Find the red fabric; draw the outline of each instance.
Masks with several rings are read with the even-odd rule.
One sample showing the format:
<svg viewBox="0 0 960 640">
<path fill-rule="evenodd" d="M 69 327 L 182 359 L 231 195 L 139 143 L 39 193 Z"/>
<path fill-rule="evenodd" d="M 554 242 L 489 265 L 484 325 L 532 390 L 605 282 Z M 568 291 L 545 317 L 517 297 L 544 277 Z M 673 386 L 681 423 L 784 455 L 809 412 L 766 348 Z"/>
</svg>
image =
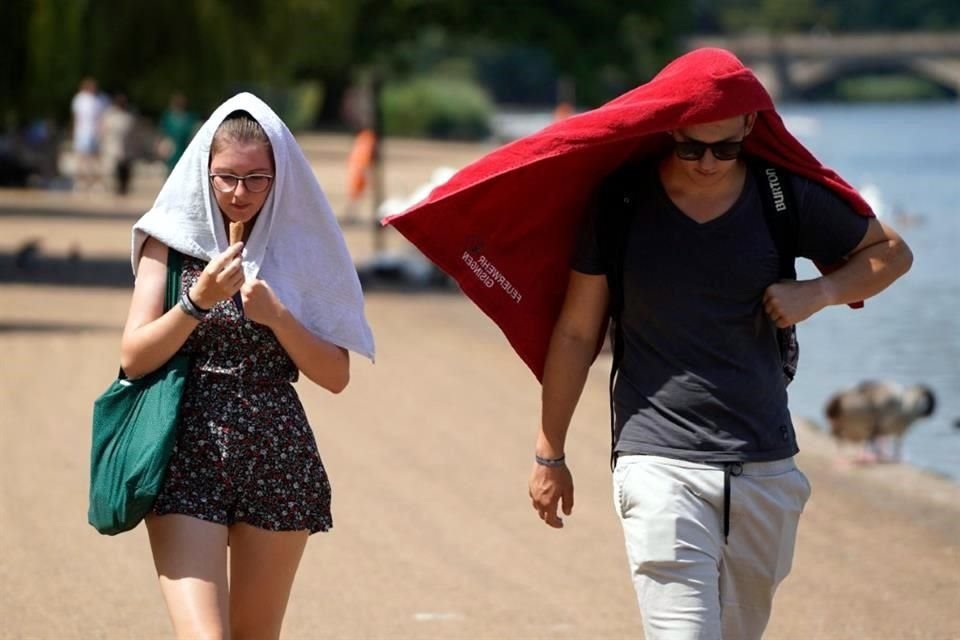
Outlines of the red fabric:
<svg viewBox="0 0 960 640">
<path fill-rule="evenodd" d="M 501 147 L 466 167 L 409 210 L 386 220 L 457 281 L 464 292 L 498 325 L 526 364 L 541 380 L 548 343 L 566 292 L 571 256 L 588 199 L 601 180 L 630 157 L 664 151 L 670 142 L 666 131 L 758 111 L 756 125 L 744 144 L 745 151 L 830 187 L 860 214 L 873 216 L 866 202 L 839 176 L 816 160 L 785 128 L 769 95 L 751 71 L 729 52 L 721 49 L 699 49 L 674 60 L 649 82 L 592 111 L 564 119 L 536 133 Z"/>
</svg>

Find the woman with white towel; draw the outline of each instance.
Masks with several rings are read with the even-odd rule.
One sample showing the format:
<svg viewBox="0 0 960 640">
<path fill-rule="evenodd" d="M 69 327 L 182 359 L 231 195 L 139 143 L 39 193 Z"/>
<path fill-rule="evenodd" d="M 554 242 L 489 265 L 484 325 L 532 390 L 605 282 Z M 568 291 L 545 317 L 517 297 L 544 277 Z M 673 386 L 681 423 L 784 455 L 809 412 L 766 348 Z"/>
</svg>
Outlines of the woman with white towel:
<svg viewBox="0 0 960 640">
<path fill-rule="evenodd" d="M 163 488 L 146 523 L 161 588 L 178 637 L 278 638 L 292 583 L 309 534 L 330 529 L 330 485 L 312 431 L 292 383 L 301 373 L 323 388 L 338 394 L 349 383 L 349 349 L 373 359 L 373 338 L 363 314 L 363 300 L 356 272 L 328 203 L 308 163 L 287 127 L 267 105 L 250 94 L 239 94 L 219 107 L 197 134 L 164 185 L 152 209 L 134 225 L 132 258 L 136 282 L 121 347 L 122 367 L 129 378 L 147 375 L 179 351 L 193 357 L 182 406 L 181 424 Z M 183 254 L 180 304 L 163 312 L 168 252 Z M 235 241 L 228 240 L 230 227 L 243 232 Z"/>
</svg>

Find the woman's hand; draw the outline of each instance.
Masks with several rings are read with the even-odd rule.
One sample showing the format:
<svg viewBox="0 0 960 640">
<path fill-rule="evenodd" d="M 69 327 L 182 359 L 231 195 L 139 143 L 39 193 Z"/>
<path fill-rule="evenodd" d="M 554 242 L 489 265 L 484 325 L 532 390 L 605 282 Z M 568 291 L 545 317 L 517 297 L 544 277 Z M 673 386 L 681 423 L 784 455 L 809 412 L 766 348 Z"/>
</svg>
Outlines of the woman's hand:
<svg viewBox="0 0 960 640">
<path fill-rule="evenodd" d="M 245 315 L 248 319 L 268 327 L 300 371 L 315 383 L 334 393 L 340 393 L 349 383 L 349 355 L 346 349 L 326 341 L 313 334 L 300 323 L 281 302 L 268 284 L 259 278 L 245 282 L 241 289 L 241 296 Z"/>
<path fill-rule="evenodd" d="M 254 279 L 244 283 L 240 290 L 243 305 L 244 315 L 249 319 L 260 324 L 273 328 L 284 312 L 285 308 L 279 300 L 276 295 L 265 281 L 260 279 Z"/>
<path fill-rule="evenodd" d="M 239 242 L 232 245 L 224 252 L 209 262 L 189 292 L 190 299 L 199 307 L 205 310 L 210 309 L 219 302 L 230 298 L 239 291 L 244 282 L 244 276 L 240 254 L 243 248 L 243 243 Z"/>
</svg>

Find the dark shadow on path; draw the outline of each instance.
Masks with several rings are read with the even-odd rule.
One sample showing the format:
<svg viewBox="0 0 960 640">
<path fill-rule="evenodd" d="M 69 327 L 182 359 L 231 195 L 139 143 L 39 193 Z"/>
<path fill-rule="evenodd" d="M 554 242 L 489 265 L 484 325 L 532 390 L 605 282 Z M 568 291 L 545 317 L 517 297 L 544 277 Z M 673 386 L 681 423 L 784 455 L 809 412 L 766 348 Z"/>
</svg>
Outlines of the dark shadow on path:
<svg viewBox="0 0 960 640">
<path fill-rule="evenodd" d="M 67 333 L 71 334 L 82 333 L 118 333 L 123 327 L 86 323 L 72 324 L 53 322 L 20 320 L 16 321 L 0 321 L 0 335 L 20 333 L 39 334 L 46 334 Z"/>
<path fill-rule="evenodd" d="M 133 277 L 129 260 L 125 257 L 111 258 L 87 258 L 76 255 L 51 256 L 43 254 L 35 244 L 27 243 L 11 253 L 0 251 L 0 284 L 32 284 L 85 287 L 131 288 L 133 284 Z"/>
<path fill-rule="evenodd" d="M 35 238 L 26 241 L 14 250 L 0 251 L 0 284 L 29 284 L 78 287 L 132 288 L 134 280 L 129 260 L 124 256 L 95 258 L 83 256 L 79 251 L 73 253 L 54 255 L 44 253 L 41 239 Z M 460 290 L 450 278 L 435 268 L 414 273 L 398 264 L 359 265 L 358 273 L 364 294 L 395 293 L 430 296 L 439 295 L 460 295 Z"/>
<path fill-rule="evenodd" d="M 0 218 L 7 218 L 11 217 L 24 218 L 64 219 L 98 221 L 128 221 L 133 222 L 143 215 L 142 211 L 129 211 L 107 212 L 46 205 L 37 207 L 11 204 L 0 204 Z"/>
</svg>

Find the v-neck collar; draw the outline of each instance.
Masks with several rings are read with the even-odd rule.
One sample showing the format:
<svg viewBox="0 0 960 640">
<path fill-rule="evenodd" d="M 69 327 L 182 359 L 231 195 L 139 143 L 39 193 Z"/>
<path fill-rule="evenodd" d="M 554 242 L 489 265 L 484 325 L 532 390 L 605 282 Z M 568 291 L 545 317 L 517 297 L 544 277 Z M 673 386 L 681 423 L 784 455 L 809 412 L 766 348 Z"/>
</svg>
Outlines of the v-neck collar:
<svg viewBox="0 0 960 640">
<path fill-rule="evenodd" d="M 691 225 L 695 229 L 705 230 L 722 226 L 729 220 L 733 218 L 754 187 L 754 182 L 748 169 L 747 171 L 739 195 L 726 211 L 708 221 L 700 222 L 691 217 L 678 206 L 669 195 L 658 172 L 655 175 L 655 179 L 658 196 L 662 198 L 671 217 L 680 218 L 683 224 Z"/>
</svg>

